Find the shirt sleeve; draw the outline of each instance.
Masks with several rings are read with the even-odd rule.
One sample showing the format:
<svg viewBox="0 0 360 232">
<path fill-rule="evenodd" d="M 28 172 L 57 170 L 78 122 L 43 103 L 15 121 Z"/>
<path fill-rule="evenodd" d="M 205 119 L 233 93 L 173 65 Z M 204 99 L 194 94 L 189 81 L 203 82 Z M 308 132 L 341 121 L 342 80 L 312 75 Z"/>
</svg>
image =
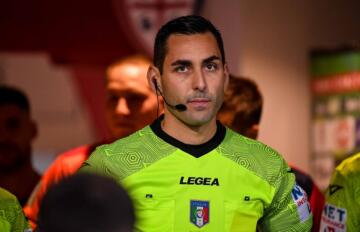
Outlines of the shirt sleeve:
<svg viewBox="0 0 360 232">
<path fill-rule="evenodd" d="M 11 232 L 28 232 L 32 231 L 27 220 L 26 219 L 21 207 L 19 203 L 17 203 L 14 209 L 15 211 L 13 224 L 12 222 L 12 228 Z"/>
<path fill-rule="evenodd" d="M 104 148 L 106 146 L 104 145 L 96 148 L 94 152 L 92 152 L 88 159 L 85 161 L 83 163 L 80 168 L 78 172 L 80 173 L 89 172 L 101 175 L 106 175 L 106 165 L 104 165 L 104 161 L 103 156 L 106 156 Z"/>
<path fill-rule="evenodd" d="M 1 231 L 18 232 L 28 232 L 32 231 L 26 219 L 21 207 L 19 203 L 15 197 L 11 196 L 12 197 L 7 199 L 1 202 L 0 219 L 0 227 Z"/>
<path fill-rule="evenodd" d="M 264 214 L 259 223 L 259 230 L 262 231 L 276 232 L 289 231 L 311 231 L 312 223 L 312 216 L 307 196 L 304 190 L 296 184 L 294 175 L 291 170 L 283 160 L 283 164 L 277 179 L 274 184 L 275 190 L 275 194 L 271 203 L 270 206 L 265 209 Z"/>
</svg>

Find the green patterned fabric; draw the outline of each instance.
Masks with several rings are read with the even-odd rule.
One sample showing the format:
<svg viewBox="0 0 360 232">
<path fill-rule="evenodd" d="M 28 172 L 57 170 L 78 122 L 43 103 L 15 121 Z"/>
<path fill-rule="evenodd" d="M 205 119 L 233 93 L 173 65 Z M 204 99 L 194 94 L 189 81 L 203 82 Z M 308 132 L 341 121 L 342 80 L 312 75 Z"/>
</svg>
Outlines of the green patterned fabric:
<svg viewBox="0 0 360 232">
<path fill-rule="evenodd" d="M 332 177 L 331 182 L 326 192 L 326 204 L 323 211 L 320 232 L 326 231 L 343 232 L 343 231 L 352 232 L 359 231 L 360 227 L 360 153 L 359 153 L 343 161 L 336 169 Z"/>
<path fill-rule="evenodd" d="M 0 231 L 3 232 L 27 232 L 31 231 L 29 227 L 29 225 L 23 213 L 22 209 L 15 196 L 10 193 L 4 189 L 0 188 Z"/>
<path fill-rule="evenodd" d="M 107 145 L 100 146 L 96 150 L 84 164 L 80 171 L 89 171 L 113 177 L 126 188 L 134 202 L 137 215 L 136 230 L 149 232 L 154 231 L 205 231 L 209 232 L 246 231 L 300 231 L 310 231 L 312 220 L 305 193 L 295 185 L 295 177 L 281 156 L 269 147 L 257 141 L 246 138 L 228 129 L 224 139 L 217 148 L 202 156 L 197 158 L 167 143 L 153 133 L 150 127 L 146 127 L 128 137 Z"/>
</svg>

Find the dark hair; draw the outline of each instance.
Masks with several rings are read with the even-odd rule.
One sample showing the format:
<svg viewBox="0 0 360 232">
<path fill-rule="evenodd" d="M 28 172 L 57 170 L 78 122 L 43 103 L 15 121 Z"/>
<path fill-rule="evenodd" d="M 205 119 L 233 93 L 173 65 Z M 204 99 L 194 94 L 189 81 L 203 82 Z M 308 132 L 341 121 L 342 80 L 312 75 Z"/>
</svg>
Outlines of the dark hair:
<svg viewBox="0 0 360 232">
<path fill-rule="evenodd" d="M 161 27 L 157 34 L 155 39 L 153 61 L 155 66 L 159 69 L 160 73 L 162 73 L 163 65 L 164 60 L 167 52 L 167 48 L 166 43 L 171 34 L 189 35 L 210 32 L 215 38 L 217 42 L 218 47 L 221 53 L 221 58 L 224 65 L 225 63 L 225 55 L 222 37 L 219 31 L 211 22 L 204 18 L 200 16 L 191 15 L 189 16 L 183 16 L 172 20 L 167 23 Z"/>
<path fill-rule="evenodd" d="M 30 112 L 30 106 L 29 101 L 25 93 L 19 89 L 12 87 L 4 85 L 0 85 L 0 105 L 11 104 L 17 105 L 19 108 L 27 112 Z"/>
<path fill-rule="evenodd" d="M 82 231 L 93 232 L 97 231 L 108 232 L 129 232 L 133 230 L 135 218 L 132 203 L 128 195 L 123 188 L 112 179 L 108 177 L 87 173 L 81 173 L 66 178 L 57 184 L 51 187 L 44 197 L 40 206 L 38 226 L 38 232 L 75 232 Z"/>
<path fill-rule="evenodd" d="M 233 119 L 231 125 L 227 125 L 242 135 L 246 135 L 246 131 L 256 124 L 259 124 L 261 117 L 262 111 L 263 99 L 261 94 L 255 82 L 249 79 L 241 77 L 237 77 L 230 75 L 228 88 L 225 93 L 224 97 L 224 101 L 222 106 L 219 112 L 233 112 Z"/>
</svg>

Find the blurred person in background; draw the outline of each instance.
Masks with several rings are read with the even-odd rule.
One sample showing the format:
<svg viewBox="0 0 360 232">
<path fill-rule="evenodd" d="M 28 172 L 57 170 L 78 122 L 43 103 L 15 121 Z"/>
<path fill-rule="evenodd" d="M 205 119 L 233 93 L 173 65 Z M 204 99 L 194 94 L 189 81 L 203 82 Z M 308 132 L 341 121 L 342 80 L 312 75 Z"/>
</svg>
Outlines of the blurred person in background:
<svg viewBox="0 0 360 232">
<path fill-rule="evenodd" d="M 3 232 L 30 232 L 31 230 L 28 223 L 22 210 L 22 208 L 17 199 L 14 195 L 2 188 L 0 188 L 0 231 Z"/>
<path fill-rule="evenodd" d="M 225 93 L 224 102 L 218 114 L 218 118 L 222 123 L 240 134 L 250 138 L 256 140 L 259 132 L 259 125 L 262 113 L 263 101 L 262 95 L 256 83 L 250 79 L 236 76 L 230 75 L 229 85 L 227 90 Z M 319 232 L 319 227 L 323 205 L 324 205 L 324 197 L 309 175 L 291 165 L 290 165 L 295 175 L 297 184 L 304 189 L 308 196 L 310 205 L 313 215 L 313 223 L 312 232 Z"/>
<path fill-rule="evenodd" d="M 139 55 L 136 55 L 124 58 L 112 64 L 107 68 L 105 80 L 106 102 L 106 107 L 105 112 L 108 126 L 110 130 L 112 137 L 109 141 L 103 141 L 90 145 L 86 145 L 75 148 L 60 154 L 57 158 L 45 172 L 32 198 L 24 209 L 26 215 L 32 224 L 33 229 L 36 227 L 37 216 L 41 200 L 48 187 L 65 177 L 71 175 L 76 172 L 84 161 L 86 160 L 97 145 L 115 140 L 126 136 L 152 122 L 157 116 L 157 108 L 158 104 L 156 96 L 148 85 L 146 77 L 147 70 L 151 62 L 147 57 Z"/>
<path fill-rule="evenodd" d="M 37 126 L 31 116 L 31 109 L 29 101 L 25 93 L 17 88 L 8 86 L 1 85 L 0 88 L 0 186 L 15 195 L 22 206 L 26 203 L 30 195 L 40 178 L 40 176 L 35 170 L 32 165 L 31 159 L 32 153 L 32 143 L 37 135 Z"/>
<path fill-rule="evenodd" d="M 338 232 L 356 232 L 360 230 L 360 153 L 359 153 L 342 161 L 341 164 L 336 167 L 331 179 L 330 184 L 326 191 L 326 203 L 324 207 L 321 222 L 320 232 L 329 232 L 333 231 Z"/>
<path fill-rule="evenodd" d="M 46 193 L 41 203 L 38 219 L 38 223 L 37 232 L 129 232 L 133 231 L 133 227 L 135 220 L 133 205 L 126 191 L 112 179 L 108 177 L 100 176 L 93 174 L 77 174 L 66 177 L 56 184 L 51 186 Z"/>
</svg>

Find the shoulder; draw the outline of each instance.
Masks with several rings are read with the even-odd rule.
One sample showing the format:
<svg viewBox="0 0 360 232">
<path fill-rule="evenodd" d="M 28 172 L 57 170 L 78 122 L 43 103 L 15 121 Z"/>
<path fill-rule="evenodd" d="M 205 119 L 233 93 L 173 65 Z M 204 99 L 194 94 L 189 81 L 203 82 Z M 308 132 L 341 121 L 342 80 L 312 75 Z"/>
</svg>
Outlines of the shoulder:
<svg viewBox="0 0 360 232">
<path fill-rule="evenodd" d="M 336 171 L 340 173 L 345 177 L 360 176 L 360 153 L 358 153 L 346 159 L 338 166 L 337 165 Z"/>
<path fill-rule="evenodd" d="M 0 187 L 0 230 L 3 231 L 3 230 L 8 231 L 30 231 L 28 223 L 25 217 L 20 204 L 15 196 L 6 190 Z M 9 230 L 4 230 L 7 229 Z"/>
<path fill-rule="evenodd" d="M 266 159 L 267 160 L 273 160 L 282 161 L 282 156 L 275 150 L 269 146 L 257 140 L 252 139 L 241 135 L 227 128 L 225 139 L 223 144 L 228 151 L 232 151 L 235 155 L 250 155 L 255 158 L 262 160 Z"/>
<path fill-rule="evenodd" d="M 96 149 L 85 163 L 84 168 L 89 170 L 89 167 L 96 172 L 99 172 L 106 175 L 114 176 L 120 179 L 124 178 L 151 165 L 155 162 L 169 155 L 176 149 L 162 140 L 154 134 L 149 126 L 148 126 L 124 138 L 118 140 L 110 144 L 103 145 L 96 148 Z"/>
<path fill-rule="evenodd" d="M 311 176 L 306 173 L 293 165 L 290 165 L 290 166 L 292 170 L 295 175 L 296 181 L 299 186 L 304 189 L 308 196 L 311 197 L 312 195 L 313 188 L 315 187 L 317 188 L 314 184 L 313 180 L 312 180 Z"/>
<path fill-rule="evenodd" d="M 0 187 L 0 202 L 3 203 L 5 201 L 11 201 L 15 202 L 17 201 L 15 196 L 6 190 Z M 0 206 L 2 205 L 1 203 Z"/>
<path fill-rule="evenodd" d="M 354 195 L 358 196 L 359 193 L 360 195 L 360 188 L 357 186 L 360 186 L 360 153 L 358 153 L 348 158 L 341 162 L 341 164 L 337 166 L 331 180 L 331 183 L 329 188 L 332 186 L 343 186 L 348 190 L 353 192 Z M 349 193 L 348 191 L 346 192 Z"/>
<path fill-rule="evenodd" d="M 15 195 L 0 187 L 0 211 L 3 210 L 4 210 L 7 212 L 12 211 L 16 212 L 21 210 L 21 207 Z"/>
<path fill-rule="evenodd" d="M 91 149 L 92 145 L 83 145 L 69 150 L 58 155 L 55 161 L 54 160 L 54 164 L 63 165 L 67 165 L 79 162 L 80 161 L 82 162 L 90 155 L 88 154 L 92 152 Z"/>
<path fill-rule="evenodd" d="M 269 146 L 262 143 L 262 142 L 248 138 L 234 132 L 227 128 L 227 133 L 224 141 L 221 146 L 221 153 L 226 157 L 232 160 L 255 174 L 263 179 L 265 179 L 272 184 L 278 181 L 279 177 L 286 174 L 290 172 L 290 169 L 285 161 L 281 155 L 275 150 Z"/>
<path fill-rule="evenodd" d="M 123 155 L 125 153 L 131 153 L 140 154 L 149 148 L 156 146 L 159 140 L 149 127 L 146 127 L 126 137 L 119 139 L 112 143 L 103 145 L 96 147 L 95 151 L 91 155 L 90 159 L 94 159 L 94 158 L 103 160 L 112 159 L 115 157 Z"/>
</svg>

